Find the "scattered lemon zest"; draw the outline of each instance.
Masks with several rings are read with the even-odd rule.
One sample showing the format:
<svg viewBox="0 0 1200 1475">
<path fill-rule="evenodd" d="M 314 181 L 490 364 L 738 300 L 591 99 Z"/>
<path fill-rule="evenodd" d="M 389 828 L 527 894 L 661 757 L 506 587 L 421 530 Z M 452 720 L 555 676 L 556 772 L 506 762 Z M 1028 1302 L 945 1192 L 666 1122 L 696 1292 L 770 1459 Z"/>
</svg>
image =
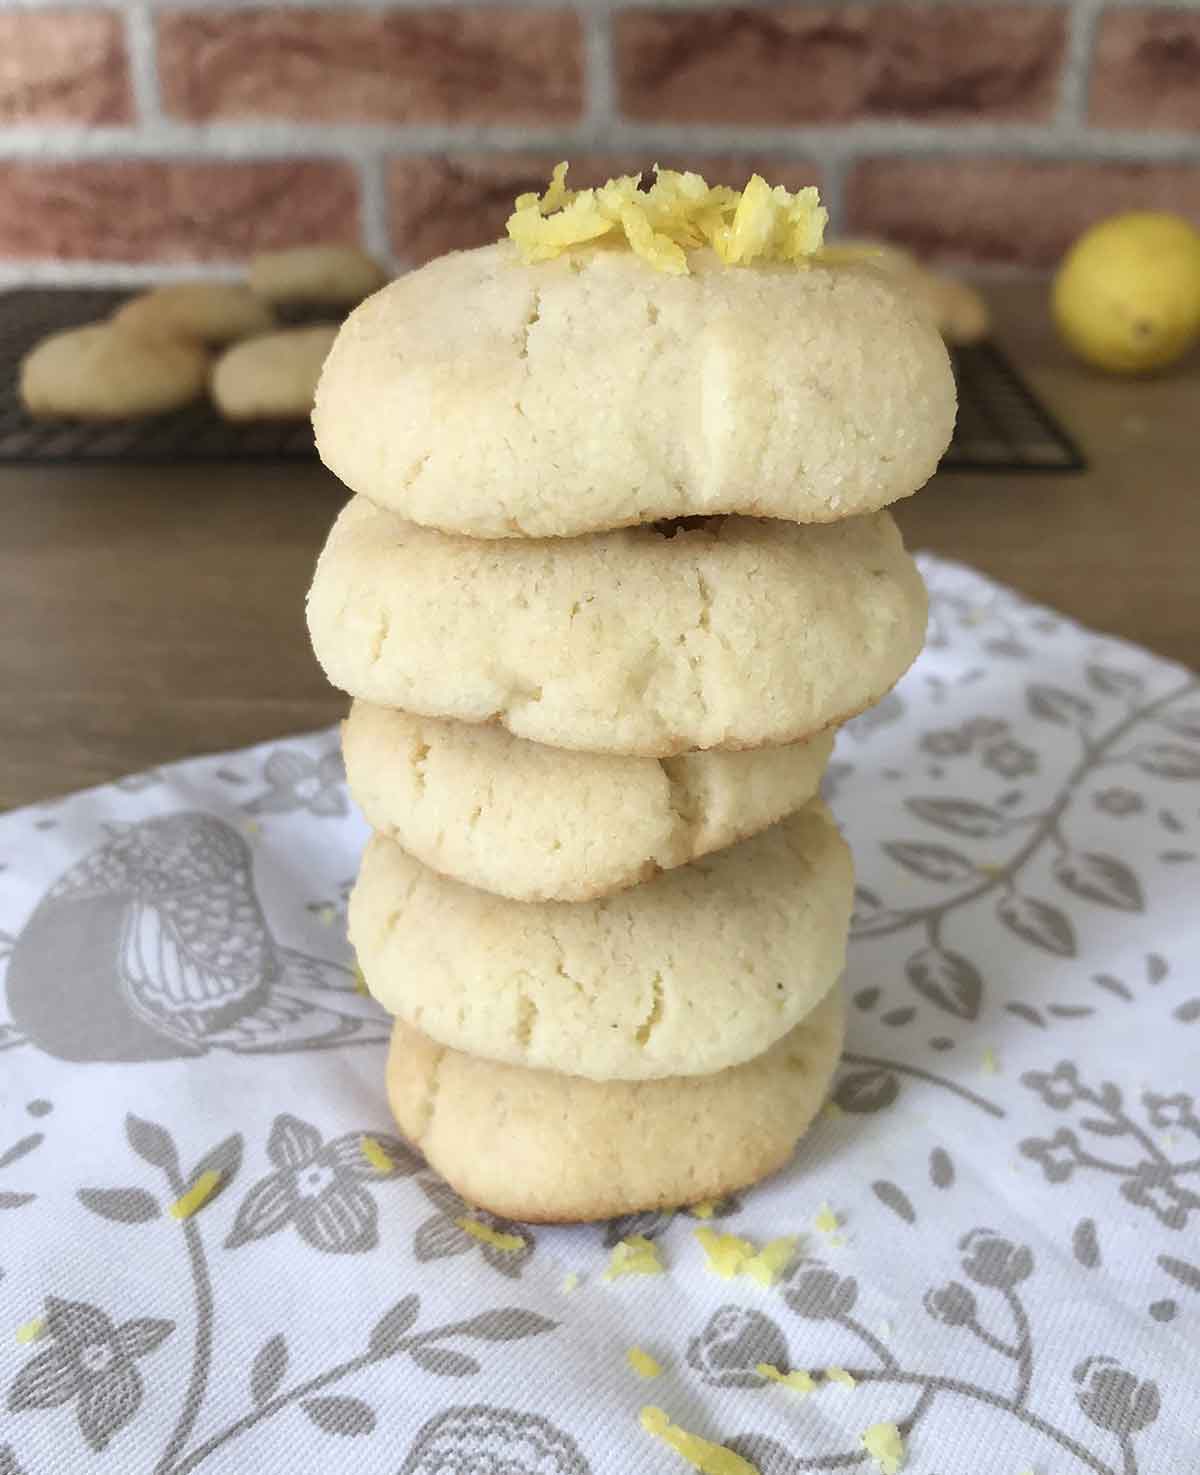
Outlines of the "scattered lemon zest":
<svg viewBox="0 0 1200 1475">
<path fill-rule="evenodd" d="M 200 1174 L 188 1190 L 169 1206 L 169 1213 L 176 1219 L 182 1220 L 192 1217 L 215 1193 L 221 1181 L 221 1174 L 213 1169 Z"/>
<path fill-rule="evenodd" d="M 329 904 L 325 904 L 319 910 L 317 914 L 320 925 L 327 927 L 331 927 L 335 921 L 336 915 L 335 908 Z"/>
<path fill-rule="evenodd" d="M 564 1277 L 561 1286 L 561 1290 L 567 1294 L 574 1292 L 578 1287 L 580 1283 L 580 1278 L 578 1272 L 570 1271 Z"/>
<path fill-rule="evenodd" d="M 47 1329 L 45 1318 L 38 1316 L 29 1320 L 18 1327 L 15 1334 L 16 1341 L 20 1344 L 25 1345 L 35 1342 L 45 1335 Z"/>
<path fill-rule="evenodd" d="M 654 168 L 655 182 L 643 190 L 640 174 L 611 178 L 599 188 L 574 191 L 566 185 L 567 162 L 556 165 L 544 194 L 525 193 L 517 197 L 506 229 L 527 265 L 551 259 L 568 250 L 609 237 L 624 244 L 658 270 L 675 275 L 689 274 L 687 251 L 709 246 L 727 266 L 748 266 L 755 262 L 790 262 L 804 267 L 821 253 L 828 215 L 814 186 L 792 193 L 753 174 L 742 191 L 708 184 L 700 174 Z M 836 250 L 828 258 L 831 263 L 838 259 Z"/>
<path fill-rule="evenodd" d="M 366 997 L 370 996 L 364 973 L 360 966 L 356 963 L 353 970 L 354 976 L 354 988 L 356 993 Z"/>
<path fill-rule="evenodd" d="M 985 1073 L 990 1074 L 998 1074 L 1000 1069 L 998 1057 L 994 1049 L 990 1047 L 984 1049 L 982 1057 L 982 1068 Z"/>
<path fill-rule="evenodd" d="M 814 1228 L 821 1233 L 831 1235 L 836 1233 L 840 1226 L 840 1220 L 838 1216 L 828 1203 L 824 1202 L 820 1206 L 813 1220 Z"/>
<path fill-rule="evenodd" d="M 662 1264 L 658 1248 L 655 1242 L 642 1235 L 635 1235 L 620 1241 L 613 1248 L 608 1266 L 603 1274 L 606 1281 L 630 1275 L 655 1275 L 664 1273 L 665 1268 Z"/>
<path fill-rule="evenodd" d="M 825 1378 L 829 1381 L 851 1389 L 857 1386 L 857 1379 L 846 1369 L 836 1364 L 825 1368 Z"/>
<path fill-rule="evenodd" d="M 360 1140 L 360 1149 L 365 1159 L 380 1173 L 391 1173 L 394 1169 L 394 1163 L 380 1142 L 372 1136 L 363 1135 Z"/>
<path fill-rule="evenodd" d="M 844 1108 L 840 1106 L 837 1102 L 831 1099 L 825 1103 L 822 1109 L 822 1115 L 831 1120 L 836 1120 L 845 1117 L 846 1113 Z"/>
<path fill-rule="evenodd" d="M 714 1200 L 706 1200 L 691 1206 L 690 1212 L 693 1217 L 705 1220 L 713 1218 L 716 1212 L 717 1206 Z"/>
<path fill-rule="evenodd" d="M 726 1280 L 735 1278 L 756 1254 L 756 1249 L 751 1241 L 731 1233 L 725 1233 L 709 1228 L 697 1228 L 692 1233 L 703 1249 L 706 1259 L 706 1269 Z"/>
<path fill-rule="evenodd" d="M 816 1387 L 815 1381 L 807 1371 L 795 1370 L 785 1373 L 776 1366 L 765 1363 L 756 1364 L 755 1371 L 761 1376 L 773 1382 L 779 1383 L 803 1395 L 811 1393 Z"/>
<path fill-rule="evenodd" d="M 636 1345 L 628 1349 L 626 1355 L 628 1363 L 641 1379 L 652 1379 L 658 1377 L 663 1371 L 661 1364 L 652 1356 Z"/>
<path fill-rule="evenodd" d="M 522 1236 L 497 1230 L 486 1224 L 468 1215 L 456 1217 L 454 1223 L 471 1237 L 498 1250 L 507 1253 L 516 1252 L 524 1248 L 526 1242 Z"/>
<path fill-rule="evenodd" d="M 261 829 L 260 821 L 252 818 L 248 818 L 243 822 L 242 827 L 244 833 L 248 836 L 252 837 L 258 835 Z"/>
<path fill-rule="evenodd" d="M 640 1423 L 646 1432 L 666 1443 L 704 1475 L 760 1475 L 757 1467 L 726 1447 L 712 1442 L 672 1424 L 666 1412 L 654 1406 L 646 1406 L 641 1410 Z"/>
<path fill-rule="evenodd" d="M 775 1284 L 794 1257 L 798 1236 L 783 1236 L 769 1242 L 756 1254 L 746 1261 L 742 1268 L 746 1274 L 763 1286 L 769 1287 Z"/>
<path fill-rule="evenodd" d="M 903 1441 L 896 1423 L 882 1422 L 869 1426 L 861 1436 L 861 1443 L 874 1460 L 884 1475 L 897 1475 L 905 1460 L 905 1450 Z"/>
<path fill-rule="evenodd" d="M 977 863 L 975 868 L 978 873 L 992 879 L 997 879 L 1005 874 L 1005 868 L 999 865 L 984 863 Z"/>
</svg>

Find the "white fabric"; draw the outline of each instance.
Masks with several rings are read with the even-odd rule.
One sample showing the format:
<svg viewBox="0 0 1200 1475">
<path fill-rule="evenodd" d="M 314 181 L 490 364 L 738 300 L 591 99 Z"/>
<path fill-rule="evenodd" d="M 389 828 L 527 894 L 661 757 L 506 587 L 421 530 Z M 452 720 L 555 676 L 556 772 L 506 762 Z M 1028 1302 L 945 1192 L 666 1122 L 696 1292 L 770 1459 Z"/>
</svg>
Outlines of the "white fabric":
<svg viewBox="0 0 1200 1475">
<path fill-rule="evenodd" d="M 875 1421 L 907 1421 L 908 1469 L 923 1475 L 1182 1475 L 1200 1465 L 1200 862 L 1200 691 L 1189 673 L 1033 607 L 964 569 L 925 559 L 933 599 L 929 648 L 896 694 L 841 735 L 828 786 L 856 853 L 861 895 L 847 978 L 852 1023 L 837 1098 L 785 1175 L 721 1208 L 715 1224 L 758 1241 L 797 1232 L 799 1260 L 773 1290 L 708 1274 L 688 1214 L 577 1228 L 525 1230 L 516 1254 L 480 1244 L 453 1223 L 465 1210 L 392 1134 L 381 1085 L 387 1020 L 355 991 L 344 934 L 345 899 L 365 831 L 346 800 L 332 731 L 194 761 L 0 817 L 0 926 L 7 935 L 0 1058 L 0 1472 L 242 1475 L 250 1470 L 398 1475 L 656 1475 L 685 1465 L 638 1425 L 639 1408 L 653 1402 L 686 1428 L 735 1447 L 766 1475 L 872 1467 L 859 1437 Z M 604 1282 L 609 1244 L 639 1230 L 658 1239 L 666 1275 Z M 822 1381 L 807 1399 L 756 1374 L 759 1363 L 817 1370 L 840 1364 L 859 1377 L 854 1389 Z M 220 1190 L 188 1220 L 167 1209 L 210 1166 Z M 660 1360 L 662 1376 L 643 1383 L 624 1358 L 634 1343 Z M 394 1165 L 382 1173 L 361 1152 L 362 1134 L 374 1135 Z M 834 1236 L 812 1224 L 824 1202 L 842 1221 Z"/>
</svg>

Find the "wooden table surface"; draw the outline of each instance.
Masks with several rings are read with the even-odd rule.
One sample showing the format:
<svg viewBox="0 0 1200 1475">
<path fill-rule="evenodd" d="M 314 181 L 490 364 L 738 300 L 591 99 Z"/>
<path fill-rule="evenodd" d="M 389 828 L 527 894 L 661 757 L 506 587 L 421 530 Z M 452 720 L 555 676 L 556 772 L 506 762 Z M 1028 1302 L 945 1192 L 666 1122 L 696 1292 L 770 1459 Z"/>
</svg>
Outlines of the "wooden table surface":
<svg viewBox="0 0 1200 1475">
<path fill-rule="evenodd" d="M 310 652 L 303 621 L 303 599 L 317 551 L 345 493 L 321 467 L 222 467 L 0 470 L 3 537 L 0 541 L 0 808 L 33 802 L 173 759 L 252 743 L 331 722 L 344 711 L 345 698 L 327 688 Z M 1020 476 L 942 475 L 896 511 L 909 544 L 961 560 L 1089 625 L 1143 643 L 1158 652 L 1200 668 L 1200 364 L 1147 383 L 1102 379 L 1068 362 L 1046 322 L 1044 287 L 1005 283 L 990 289 L 1001 340 L 1044 399 L 1079 439 L 1092 465 L 1088 474 Z"/>
</svg>

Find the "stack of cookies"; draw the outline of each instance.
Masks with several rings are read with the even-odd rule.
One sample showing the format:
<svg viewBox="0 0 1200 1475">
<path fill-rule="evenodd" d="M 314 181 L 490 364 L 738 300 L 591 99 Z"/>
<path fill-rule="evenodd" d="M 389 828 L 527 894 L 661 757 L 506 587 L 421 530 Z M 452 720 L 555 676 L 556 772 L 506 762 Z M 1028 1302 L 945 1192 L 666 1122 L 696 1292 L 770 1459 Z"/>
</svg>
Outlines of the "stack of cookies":
<svg viewBox="0 0 1200 1475">
<path fill-rule="evenodd" d="M 837 725 L 881 699 L 919 652 L 926 619 L 925 590 L 885 505 L 926 481 L 951 435 L 955 390 L 940 336 L 869 263 L 819 264 L 822 217 L 813 192 L 711 190 L 695 175 L 662 175 L 648 192 L 629 179 L 572 195 L 559 175 L 546 197 L 520 199 L 507 243 L 441 258 L 368 299 L 346 322 L 324 368 L 313 417 L 322 458 L 353 491 L 320 557 L 308 605 L 313 646 L 330 679 L 356 699 L 343 733 L 349 785 L 374 830 L 350 905 L 350 935 L 370 991 L 396 1016 L 387 1087 L 400 1128 L 468 1201 L 511 1219 L 578 1220 L 717 1198 L 784 1164 L 823 1100 L 841 1049 L 844 1010 L 838 993 L 854 885 L 849 853 L 816 794 Z"/>
</svg>

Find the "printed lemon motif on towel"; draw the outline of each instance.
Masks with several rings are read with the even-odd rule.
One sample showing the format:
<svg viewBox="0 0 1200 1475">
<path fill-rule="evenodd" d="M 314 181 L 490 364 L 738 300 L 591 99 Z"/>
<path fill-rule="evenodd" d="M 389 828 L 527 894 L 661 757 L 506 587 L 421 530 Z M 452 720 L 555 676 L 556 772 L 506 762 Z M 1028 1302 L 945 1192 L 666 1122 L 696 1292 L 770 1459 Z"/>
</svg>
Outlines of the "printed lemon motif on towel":
<svg viewBox="0 0 1200 1475">
<path fill-rule="evenodd" d="M 743 190 L 711 185 L 699 174 L 655 168 L 654 184 L 643 190 L 640 174 L 611 179 L 602 187 L 575 191 L 566 186 L 567 162 L 555 167 L 548 189 L 540 196 L 529 192 L 518 197 L 506 228 L 526 264 L 549 260 L 570 249 L 601 241 L 607 246 L 625 246 L 657 269 L 672 275 L 689 275 L 688 251 L 708 247 L 728 266 L 748 266 L 758 262 L 806 264 L 821 250 L 828 217 L 814 186 L 792 193 L 753 174 Z"/>
</svg>

